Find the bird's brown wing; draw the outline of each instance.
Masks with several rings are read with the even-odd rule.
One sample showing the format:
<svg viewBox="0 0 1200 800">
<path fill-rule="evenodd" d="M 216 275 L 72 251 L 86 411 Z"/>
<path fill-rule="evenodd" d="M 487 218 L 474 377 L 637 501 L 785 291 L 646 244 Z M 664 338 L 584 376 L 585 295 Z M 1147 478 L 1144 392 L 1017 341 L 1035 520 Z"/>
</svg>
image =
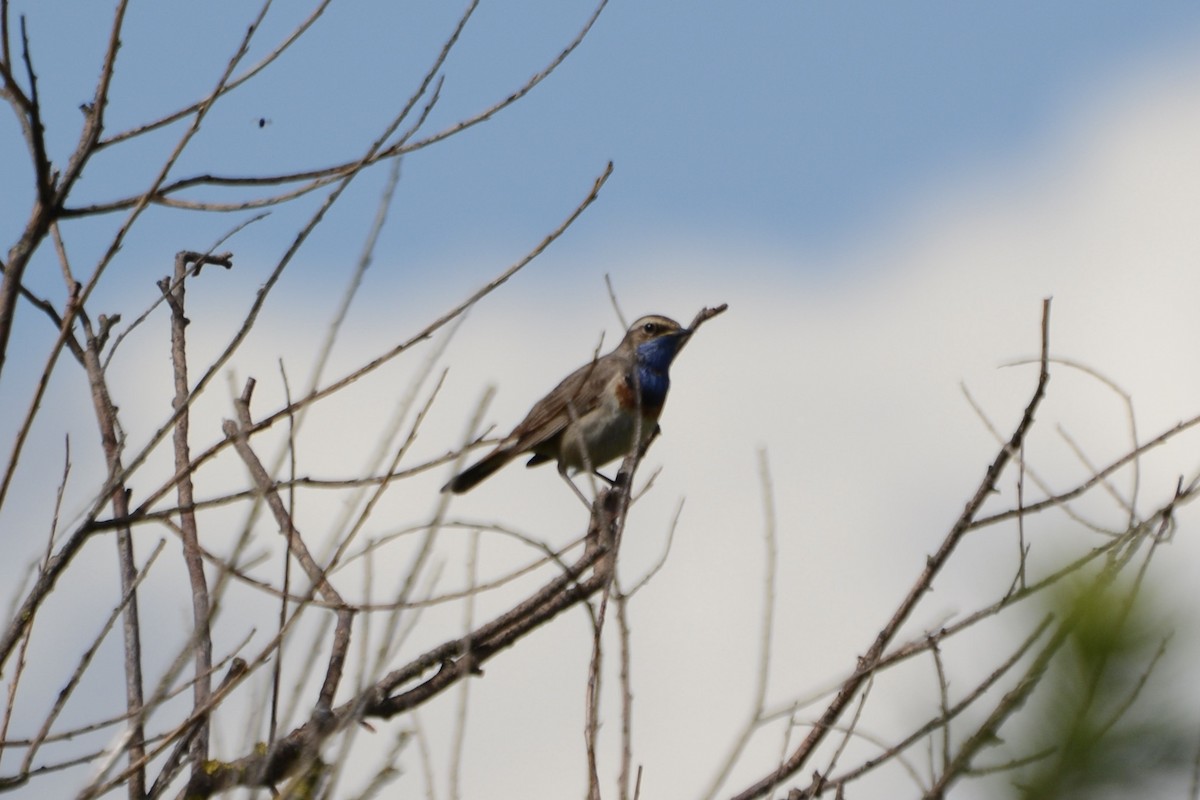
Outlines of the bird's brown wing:
<svg viewBox="0 0 1200 800">
<path fill-rule="evenodd" d="M 603 399 L 603 390 L 620 365 L 610 357 L 606 356 L 588 363 L 569 375 L 531 409 L 525 419 L 514 428 L 506 446 L 514 452 L 525 452 L 558 434 L 569 424 L 573 415 L 577 418 L 585 415 L 597 407 Z"/>
</svg>

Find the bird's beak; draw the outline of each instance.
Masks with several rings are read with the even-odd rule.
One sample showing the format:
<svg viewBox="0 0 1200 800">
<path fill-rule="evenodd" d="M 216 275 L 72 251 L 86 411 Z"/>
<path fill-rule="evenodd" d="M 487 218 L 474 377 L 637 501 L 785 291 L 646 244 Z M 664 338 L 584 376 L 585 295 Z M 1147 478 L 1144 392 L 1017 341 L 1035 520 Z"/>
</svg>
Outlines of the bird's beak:
<svg viewBox="0 0 1200 800">
<path fill-rule="evenodd" d="M 692 328 L 683 328 L 673 334 L 673 335 L 677 340 L 677 351 L 683 348 L 690 339 L 694 331 Z"/>
</svg>

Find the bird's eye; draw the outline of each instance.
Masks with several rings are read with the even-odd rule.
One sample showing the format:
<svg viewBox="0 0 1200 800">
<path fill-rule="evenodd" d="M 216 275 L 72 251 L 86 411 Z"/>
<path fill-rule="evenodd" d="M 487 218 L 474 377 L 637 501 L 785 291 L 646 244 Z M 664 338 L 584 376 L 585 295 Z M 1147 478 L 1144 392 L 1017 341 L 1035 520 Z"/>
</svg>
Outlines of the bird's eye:
<svg viewBox="0 0 1200 800">
<path fill-rule="evenodd" d="M 646 322 L 642 327 L 644 332 L 648 334 L 652 334 L 656 332 L 658 327 L 656 323 L 652 322 Z"/>
</svg>

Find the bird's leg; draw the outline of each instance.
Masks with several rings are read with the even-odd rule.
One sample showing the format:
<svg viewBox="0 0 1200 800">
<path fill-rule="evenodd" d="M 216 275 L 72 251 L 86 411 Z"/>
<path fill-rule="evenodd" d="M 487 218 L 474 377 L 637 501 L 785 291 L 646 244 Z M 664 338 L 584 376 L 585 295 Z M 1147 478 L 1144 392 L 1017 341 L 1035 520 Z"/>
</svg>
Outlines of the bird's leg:
<svg viewBox="0 0 1200 800">
<path fill-rule="evenodd" d="M 564 481 L 570 486 L 572 490 L 581 501 L 586 508 L 590 509 L 592 504 L 566 473 L 566 469 L 560 465 L 558 472 Z"/>
<path fill-rule="evenodd" d="M 603 480 L 611 487 L 617 486 L 617 480 L 614 478 L 610 478 L 598 470 L 592 470 L 591 474 Z"/>
</svg>

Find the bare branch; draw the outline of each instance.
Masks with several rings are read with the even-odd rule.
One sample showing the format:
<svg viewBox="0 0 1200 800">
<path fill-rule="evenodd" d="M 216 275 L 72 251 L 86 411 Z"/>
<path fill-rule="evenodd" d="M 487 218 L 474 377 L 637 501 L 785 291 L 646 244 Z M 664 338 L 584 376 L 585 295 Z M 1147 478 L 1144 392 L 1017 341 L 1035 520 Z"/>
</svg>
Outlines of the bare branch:
<svg viewBox="0 0 1200 800">
<path fill-rule="evenodd" d="M 179 525 L 183 546 L 183 556 L 191 586 L 193 621 L 194 674 L 193 709 L 197 712 L 208 705 L 211 693 L 212 642 L 210 628 L 211 606 L 194 508 L 194 490 L 190 469 L 189 416 L 187 404 L 189 390 L 186 348 L 185 283 L 189 264 L 195 264 L 196 275 L 205 263 L 218 263 L 228 268 L 232 267 L 231 255 L 211 256 L 182 250 L 175 258 L 173 279 L 164 279 L 158 284 L 171 310 L 171 352 L 174 382 L 174 406 L 184 412 L 178 416 L 173 440 L 176 471 L 184 474 L 177 486 L 177 497 L 181 510 Z M 194 771 L 201 769 L 208 758 L 209 732 L 207 721 L 200 722 L 191 737 L 190 756 Z"/>
<path fill-rule="evenodd" d="M 736 800 L 748 800 L 766 795 L 786 779 L 801 769 L 883 656 L 885 648 L 931 586 L 934 576 L 940 571 L 971 524 L 984 501 L 995 488 L 1000 475 L 1014 453 L 1018 451 L 1033 421 L 1035 412 L 1044 396 L 1049 376 L 1048 361 L 1050 299 L 1043 302 L 1041 369 L 1035 390 L 1013 435 L 996 456 L 975 493 L 935 554 L 929 557 L 926 567 L 887 624 L 880 632 L 866 654 L 860 658 L 860 668 L 840 689 L 837 696 L 821 716 L 813 729 L 800 745 L 778 768 L 736 795 Z"/>
</svg>

